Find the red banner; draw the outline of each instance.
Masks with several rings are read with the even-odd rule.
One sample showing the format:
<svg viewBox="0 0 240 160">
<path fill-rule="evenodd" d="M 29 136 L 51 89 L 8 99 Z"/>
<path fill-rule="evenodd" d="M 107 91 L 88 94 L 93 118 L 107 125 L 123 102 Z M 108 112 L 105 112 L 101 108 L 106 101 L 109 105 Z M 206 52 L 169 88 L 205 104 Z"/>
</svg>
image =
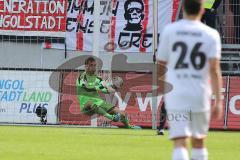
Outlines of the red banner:
<svg viewBox="0 0 240 160">
<path fill-rule="evenodd" d="M 0 34 L 10 35 L 33 36 L 46 36 L 63 37 L 65 36 L 66 24 L 67 2 L 66 0 L 53 0 L 49 1 L 29 0 L 0 0 Z"/>
<path fill-rule="evenodd" d="M 229 95 L 229 100 L 227 114 L 228 118 L 227 119 L 227 128 L 232 129 L 240 129 L 240 77 L 233 77 L 231 78 L 230 78 Z"/>
<path fill-rule="evenodd" d="M 137 125 L 145 127 L 152 127 L 152 109 L 153 105 L 152 96 L 152 74 L 134 73 L 115 73 L 113 76 L 117 75 L 122 77 L 125 83 L 121 92 L 118 97 L 111 95 L 103 95 L 103 97 L 106 101 L 110 102 L 114 105 L 118 106 L 120 110 L 124 111 L 127 113 L 131 123 Z M 223 80 L 224 84 L 222 90 L 223 104 L 228 106 L 223 106 L 226 108 L 225 113 L 226 115 L 220 121 L 212 120 L 211 123 L 210 128 L 215 129 L 222 129 L 226 128 L 233 129 L 240 129 L 240 77 L 231 77 L 230 80 L 229 87 L 228 89 L 227 77 L 224 77 Z M 80 110 L 76 95 L 75 82 L 77 78 L 78 74 L 76 73 L 72 73 L 68 74 L 64 74 L 64 79 L 62 87 L 62 91 L 63 93 L 61 99 L 62 102 L 60 108 L 60 122 L 66 124 L 73 124 L 90 125 L 90 117 L 83 115 Z M 158 108 L 157 121 L 159 121 L 159 112 L 162 101 L 162 96 L 156 96 L 157 101 L 156 104 Z M 101 117 L 98 125 L 105 119 Z M 119 123 L 112 123 L 115 125 L 122 125 Z M 214 101 L 214 95 L 213 97 L 213 103 Z"/>
</svg>

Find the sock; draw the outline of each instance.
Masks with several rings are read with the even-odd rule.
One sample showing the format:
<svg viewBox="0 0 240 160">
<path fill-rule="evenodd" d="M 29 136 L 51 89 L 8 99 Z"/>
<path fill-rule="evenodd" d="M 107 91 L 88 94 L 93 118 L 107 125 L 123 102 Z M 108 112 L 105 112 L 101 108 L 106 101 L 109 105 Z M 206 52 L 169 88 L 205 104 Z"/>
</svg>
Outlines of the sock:
<svg viewBox="0 0 240 160">
<path fill-rule="evenodd" d="M 159 130 L 164 129 L 164 126 L 166 122 L 166 115 L 160 115 L 160 121 Z"/>
<path fill-rule="evenodd" d="M 208 160 L 208 152 L 206 148 L 192 148 L 192 160 Z"/>
<path fill-rule="evenodd" d="M 127 128 L 131 127 L 130 126 L 129 121 L 126 115 L 121 115 L 120 120 L 125 126 Z"/>
<path fill-rule="evenodd" d="M 189 157 L 187 149 L 184 147 L 177 147 L 179 148 L 175 148 L 173 152 L 173 155 L 172 160 L 189 160 Z"/>
</svg>

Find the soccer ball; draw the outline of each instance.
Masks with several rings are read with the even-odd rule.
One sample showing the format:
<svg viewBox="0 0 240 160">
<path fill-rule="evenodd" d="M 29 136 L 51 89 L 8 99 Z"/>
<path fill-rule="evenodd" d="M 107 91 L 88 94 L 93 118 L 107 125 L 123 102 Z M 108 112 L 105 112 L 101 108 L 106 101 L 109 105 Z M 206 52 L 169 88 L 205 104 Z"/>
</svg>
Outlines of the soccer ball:
<svg viewBox="0 0 240 160">
<path fill-rule="evenodd" d="M 113 86 L 118 89 L 120 89 L 123 85 L 123 79 L 121 77 L 117 76 L 115 76 L 114 78 L 113 76 L 112 82 Z"/>
</svg>

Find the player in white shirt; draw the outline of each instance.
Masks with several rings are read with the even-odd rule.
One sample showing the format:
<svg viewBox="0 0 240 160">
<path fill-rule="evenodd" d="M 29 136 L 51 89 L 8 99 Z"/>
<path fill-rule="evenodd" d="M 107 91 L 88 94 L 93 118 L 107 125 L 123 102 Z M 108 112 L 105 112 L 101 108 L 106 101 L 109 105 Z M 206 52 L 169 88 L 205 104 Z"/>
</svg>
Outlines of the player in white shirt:
<svg viewBox="0 0 240 160">
<path fill-rule="evenodd" d="M 189 157 L 187 147 L 187 138 L 191 138 L 192 149 L 191 160 L 208 160 L 208 153 L 206 147 L 205 149 L 204 141 L 208 131 L 210 118 L 210 112 L 212 108 L 212 117 L 215 118 L 220 119 L 222 115 L 222 105 L 220 89 L 222 85 L 222 81 L 220 65 L 221 51 L 221 45 L 219 33 L 213 29 L 200 22 L 202 16 L 204 12 L 203 0 L 184 0 L 184 19 L 176 22 L 165 27 L 161 35 L 160 45 L 158 49 L 157 60 L 160 65 L 159 70 L 159 74 L 164 72 L 161 67 L 166 67 L 168 69 L 165 75 L 159 78 L 161 79 L 160 88 L 165 87 L 163 82 L 165 81 L 172 84 L 173 88 L 171 92 L 167 93 L 164 97 L 165 102 L 168 115 L 170 138 L 174 143 L 174 149 L 172 157 L 173 160 L 189 160 Z M 213 91 L 216 96 L 215 104 L 210 108 L 212 91 Z"/>
</svg>

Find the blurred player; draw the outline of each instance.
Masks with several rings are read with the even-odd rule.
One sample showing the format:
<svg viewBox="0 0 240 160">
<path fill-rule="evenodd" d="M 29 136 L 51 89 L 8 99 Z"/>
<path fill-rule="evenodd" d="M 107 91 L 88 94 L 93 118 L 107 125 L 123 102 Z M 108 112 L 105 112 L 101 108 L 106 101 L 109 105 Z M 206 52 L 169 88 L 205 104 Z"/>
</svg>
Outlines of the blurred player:
<svg viewBox="0 0 240 160">
<path fill-rule="evenodd" d="M 164 128 L 166 121 L 167 117 L 167 113 L 165 108 L 165 104 L 163 101 L 163 103 L 160 110 L 160 121 L 159 126 L 157 130 L 157 135 L 164 135 Z"/>
<path fill-rule="evenodd" d="M 219 33 L 213 29 L 200 22 L 202 16 L 204 12 L 203 0 L 184 0 L 184 19 L 169 25 L 163 30 L 157 56 L 159 66 L 165 65 L 168 70 L 166 76 L 160 77 L 161 82 L 165 80 L 173 85 L 173 90 L 164 96 L 168 117 L 170 129 L 170 139 L 173 140 L 174 146 L 174 150 L 172 156 L 172 160 L 189 160 L 189 156 L 187 148 L 187 138 L 191 138 L 192 147 L 191 154 L 191 160 L 208 160 L 208 153 L 204 143 L 208 131 L 210 118 L 210 111 L 212 108 L 212 114 L 213 118 L 220 119 L 223 112 L 220 89 L 222 85 L 222 80 L 220 67 L 221 49 L 221 45 Z M 212 90 L 216 96 L 215 104 L 211 108 L 210 106 Z M 163 83 L 160 83 L 160 88 L 162 87 Z"/>
<path fill-rule="evenodd" d="M 115 122 L 121 121 L 124 124 L 125 128 L 139 129 L 141 127 L 135 126 L 131 126 L 129 123 L 127 116 L 117 108 L 116 108 L 112 104 L 108 103 L 101 98 L 99 94 L 101 92 L 107 94 L 112 93 L 110 92 L 115 92 L 119 89 L 120 89 L 123 83 L 121 78 L 113 78 L 113 80 L 112 84 L 106 82 L 96 75 L 96 62 L 94 58 L 90 57 L 86 59 L 85 64 L 85 72 L 81 73 L 81 74 L 77 80 L 76 83 L 78 99 L 79 100 L 81 112 L 90 116 L 96 114 L 102 115 L 103 116 Z"/>
</svg>

